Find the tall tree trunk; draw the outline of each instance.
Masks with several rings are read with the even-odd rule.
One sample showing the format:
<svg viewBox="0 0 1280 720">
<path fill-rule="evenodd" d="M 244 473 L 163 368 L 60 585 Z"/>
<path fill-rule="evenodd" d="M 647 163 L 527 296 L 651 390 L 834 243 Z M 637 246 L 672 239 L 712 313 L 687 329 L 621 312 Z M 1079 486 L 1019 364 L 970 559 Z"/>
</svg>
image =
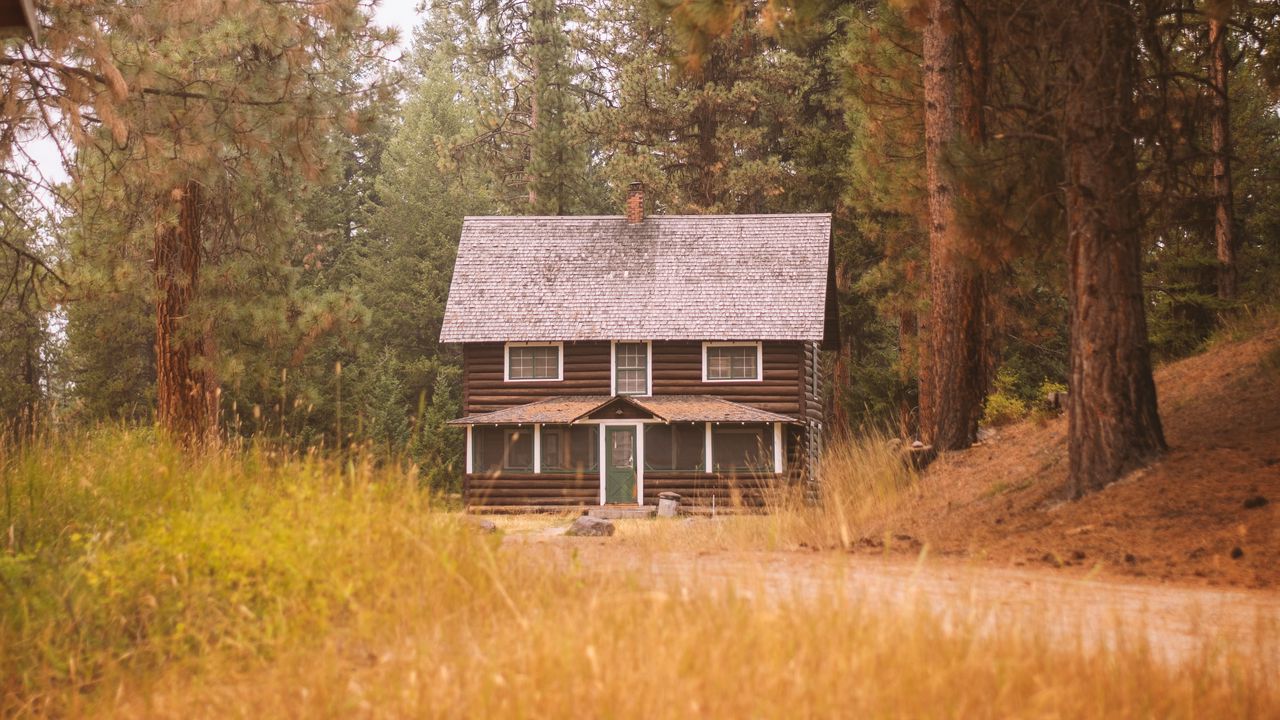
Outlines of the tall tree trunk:
<svg viewBox="0 0 1280 720">
<path fill-rule="evenodd" d="M 967 234 L 957 218 L 957 192 L 953 173 L 947 166 L 949 150 L 969 131 L 967 124 L 977 122 L 962 111 L 961 64 L 963 58 L 958 0 L 932 0 L 923 38 L 927 191 L 929 212 L 930 310 L 926 328 L 922 328 L 921 409 L 922 434 L 940 451 L 966 448 L 975 440 L 983 399 L 983 287 L 981 277 L 973 257 L 978 242 Z"/>
<path fill-rule="evenodd" d="M 217 379 L 212 367 L 212 327 L 193 328 L 190 323 L 192 302 L 197 292 L 202 254 L 202 231 L 204 208 L 202 189 L 196 182 L 190 181 L 174 193 L 179 211 L 177 224 L 163 223 L 156 233 L 153 261 L 156 287 L 156 334 L 155 345 L 157 392 L 157 421 L 161 427 L 185 444 L 200 444 L 216 440 L 219 390 Z"/>
<path fill-rule="evenodd" d="M 1218 296 L 1223 299 L 1234 299 L 1237 295 L 1237 267 L 1234 222 L 1233 187 L 1230 164 L 1231 149 L 1228 69 L 1229 68 L 1226 17 L 1220 19 L 1210 18 L 1209 23 L 1209 36 L 1211 63 L 1210 74 L 1213 97 L 1211 120 L 1213 163 L 1213 190 L 1215 202 L 1215 234 L 1218 265 L 1217 280 Z"/>
<path fill-rule="evenodd" d="M 917 322 L 916 313 L 908 308 L 898 313 L 898 347 L 900 356 L 898 369 L 901 386 L 897 396 L 897 406 L 896 411 L 898 427 L 898 436 L 902 439 L 908 441 L 919 436 L 917 432 L 919 426 L 918 417 L 913 415 L 909 394 L 906 389 L 909 385 L 910 364 L 907 359 L 917 344 Z"/>
<path fill-rule="evenodd" d="M 19 406 L 18 416 L 12 428 L 18 445 L 34 440 L 37 427 L 37 416 L 41 394 L 41 378 L 39 358 L 39 340 L 36 330 L 39 326 L 39 322 L 34 313 L 24 309 L 23 314 L 25 321 L 23 328 L 24 340 L 23 369 L 24 397 Z"/>
<path fill-rule="evenodd" d="M 540 71 L 535 57 L 532 72 L 532 76 L 530 104 L 530 119 L 529 136 L 531 140 L 536 139 L 536 132 L 538 128 L 540 119 L 540 106 L 538 94 L 536 89 L 538 76 Z M 537 178 L 530 172 L 528 176 L 528 199 L 531 214 L 537 213 L 538 201 Z M 530 144 L 529 155 L 526 159 L 527 166 L 532 165 L 536 149 Z"/>
<path fill-rule="evenodd" d="M 1136 161 L 1132 128 L 1136 46 L 1133 20 L 1126 0 L 1078 0 L 1070 6 L 1066 60 L 1067 83 L 1064 119 L 1070 320 L 1069 465 L 1070 488 L 1075 497 L 1101 488 L 1154 458 L 1165 449 L 1150 361 L 1142 284 L 1140 227 Z"/>
</svg>

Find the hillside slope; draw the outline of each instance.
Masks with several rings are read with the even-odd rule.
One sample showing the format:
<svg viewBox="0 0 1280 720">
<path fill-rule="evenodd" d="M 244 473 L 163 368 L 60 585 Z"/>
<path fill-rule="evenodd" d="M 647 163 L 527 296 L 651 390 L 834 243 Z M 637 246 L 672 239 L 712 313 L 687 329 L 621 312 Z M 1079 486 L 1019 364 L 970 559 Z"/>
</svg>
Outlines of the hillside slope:
<svg viewBox="0 0 1280 720">
<path fill-rule="evenodd" d="M 1280 321 L 1267 321 L 1248 339 L 1220 343 L 1206 353 L 1160 368 L 1156 374 L 1160 409 L 1170 450 L 1159 462 L 1077 502 L 1066 502 L 1066 419 L 1025 423 L 1000 430 L 992 439 L 969 450 L 943 456 L 925 474 L 916 493 L 873 530 L 905 533 L 930 545 L 934 553 L 982 558 L 1001 564 L 1046 566 L 1092 570 L 1161 579 L 1256 587 L 1280 586 Z"/>
</svg>

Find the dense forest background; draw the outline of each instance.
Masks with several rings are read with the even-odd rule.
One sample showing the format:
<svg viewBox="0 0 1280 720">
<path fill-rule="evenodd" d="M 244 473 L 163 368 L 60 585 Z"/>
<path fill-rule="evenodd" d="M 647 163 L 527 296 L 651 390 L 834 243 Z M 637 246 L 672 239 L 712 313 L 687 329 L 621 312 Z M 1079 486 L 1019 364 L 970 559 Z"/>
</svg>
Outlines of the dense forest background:
<svg viewBox="0 0 1280 720">
<path fill-rule="evenodd" d="M 926 52 L 926 2 L 732 3 L 733 12 L 700 12 L 698 4 L 641 0 L 426 2 L 403 62 L 365 3 L 233 3 L 241 18 L 209 23 L 196 4 L 143 1 L 96 11 L 68 1 L 48 5 L 45 48 L 6 51 L 5 173 L 0 180 L 0 415 L 19 436 L 40 427 L 105 421 L 153 422 L 172 405 L 157 396 L 157 377 L 174 371 L 196 377 L 224 434 L 275 436 L 303 446 L 359 444 L 418 462 L 428 483 L 445 490 L 460 478 L 462 435 L 444 428 L 460 407 L 458 350 L 436 343 L 462 218 L 470 214 L 619 214 L 628 182 L 645 181 L 653 213 L 832 212 L 843 347 L 827 356 L 832 426 L 847 430 L 888 423 L 910 438 L 920 433 L 920 326 L 931 315 Z M 1276 18 L 1268 3 L 1145 2 L 1122 3 L 1136 34 L 1131 134 L 1136 155 L 1142 286 L 1151 354 L 1156 362 L 1194 353 L 1223 316 L 1273 301 L 1280 293 L 1280 140 L 1273 44 Z M 960 185 L 954 223 L 975 241 L 963 262 L 983 279 L 980 350 L 971 360 L 986 425 L 1023 418 L 1068 382 L 1067 202 L 1064 197 L 1062 68 L 1072 64 L 1049 26 L 1067 21 L 1014 4 L 985 0 L 962 5 L 960 54 L 980 91 L 969 126 L 982 130 L 939 156 Z M 52 130 L 63 146 L 72 180 L 44 187 L 25 161 L 21 143 Z M 174 342 L 193 349 L 178 368 L 156 366 L 157 308 L 175 318 Z M 195 256 L 159 252 L 175 231 L 191 240 Z M 188 266 L 177 282 L 156 278 L 160 256 Z M 1234 251 L 1226 289 L 1220 240 L 1225 221 Z"/>
</svg>

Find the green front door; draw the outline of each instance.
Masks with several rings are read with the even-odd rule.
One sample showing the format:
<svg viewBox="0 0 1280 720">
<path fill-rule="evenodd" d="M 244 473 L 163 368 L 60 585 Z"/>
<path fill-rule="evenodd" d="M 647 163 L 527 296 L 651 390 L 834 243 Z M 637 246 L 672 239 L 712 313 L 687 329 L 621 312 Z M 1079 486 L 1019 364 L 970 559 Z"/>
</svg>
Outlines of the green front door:
<svg viewBox="0 0 1280 720">
<path fill-rule="evenodd" d="M 636 446 L 636 429 L 632 426 L 605 426 L 605 469 L 605 498 L 607 503 L 637 503 Z"/>
</svg>

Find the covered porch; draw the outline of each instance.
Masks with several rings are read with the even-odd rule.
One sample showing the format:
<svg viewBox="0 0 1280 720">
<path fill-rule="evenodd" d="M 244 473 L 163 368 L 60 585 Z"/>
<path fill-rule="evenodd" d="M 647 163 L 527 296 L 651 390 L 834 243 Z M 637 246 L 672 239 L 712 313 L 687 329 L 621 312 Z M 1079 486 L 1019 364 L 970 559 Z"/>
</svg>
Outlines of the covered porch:
<svg viewBox="0 0 1280 720">
<path fill-rule="evenodd" d="M 560 396 L 450 422 L 467 430 L 464 499 L 470 508 L 561 508 L 604 504 L 656 505 L 660 491 L 678 492 L 687 506 L 758 507 L 764 504 L 766 493 L 787 480 L 790 448 L 795 447 L 800 424 L 793 418 L 705 395 L 641 396 Z"/>
</svg>

